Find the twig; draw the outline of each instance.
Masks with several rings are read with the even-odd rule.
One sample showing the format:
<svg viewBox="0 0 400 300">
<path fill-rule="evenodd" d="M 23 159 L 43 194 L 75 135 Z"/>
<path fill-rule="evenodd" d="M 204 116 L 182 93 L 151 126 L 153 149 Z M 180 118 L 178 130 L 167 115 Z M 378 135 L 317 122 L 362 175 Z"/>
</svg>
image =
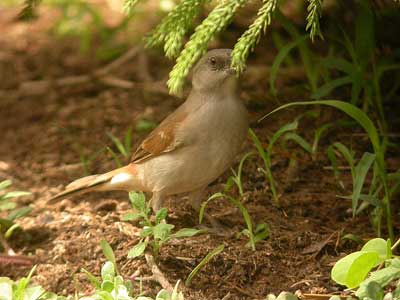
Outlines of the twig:
<svg viewBox="0 0 400 300">
<path fill-rule="evenodd" d="M 324 294 L 326 295 L 318 294 L 302 294 L 301 297 L 302 300 L 327 300 L 334 296 L 333 294 Z M 347 299 L 347 297 L 338 296 L 342 299 Z"/>
<path fill-rule="evenodd" d="M 170 292 L 172 292 L 173 288 L 165 276 L 159 268 L 155 262 L 154 258 L 151 254 L 147 253 L 146 252 L 145 257 L 146 261 L 151 270 L 152 274 L 153 274 L 152 278 L 153 280 L 158 282 L 164 289 Z M 149 278 L 150 277 L 146 278 L 149 279 Z"/>
<path fill-rule="evenodd" d="M 159 81 L 155 82 L 151 82 L 137 83 L 125 80 L 108 74 L 123 65 L 139 53 L 140 47 L 134 47 L 118 58 L 105 66 L 97 69 L 90 73 L 85 75 L 69 76 L 57 79 L 27 81 L 20 84 L 19 89 L 19 94 L 24 96 L 35 95 L 40 95 L 46 93 L 51 88 L 67 87 L 85 84 L 95 81 L 97 81 L 106 85 L 126 89 L 141 88 L 153 92 L 168 93 L 168 91 L 164 85 L 164 82 Z"/>
<path fill-rule="evenodd" d="M 0 254 L 0 264 L 9 264 L 27 266 L 32 266 L 33 264 L 33 258 L 21 255 L 10 255 Z"/>
</svg>

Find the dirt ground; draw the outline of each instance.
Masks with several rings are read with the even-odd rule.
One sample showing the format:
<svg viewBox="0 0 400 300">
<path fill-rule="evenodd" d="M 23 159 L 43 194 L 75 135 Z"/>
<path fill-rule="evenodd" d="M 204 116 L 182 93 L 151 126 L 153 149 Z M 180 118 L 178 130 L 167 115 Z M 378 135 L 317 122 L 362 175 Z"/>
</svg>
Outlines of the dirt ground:
<svg viewBox="0 0 400 300">
<path fill-rule="evenodd" d="M 50 205 L 46 201 L 72 180 L 85 175 L 80 156 L 88 157 L 98 152 L 88 166 L 90 173 L 99 173 L 117 167 L 110 154 L 100 150 L 107 146 L 115 148 L 106 133 L 110 132 L 122 139 L 130 125 L 134 128 L 139 120 L 146 119 L 158 123 L 178 106 L 183 100 L 169 96 L 158 84 L 151 84 L 166 78 L 172 64 L 154 50 L 142 50 L 128 62 L 112 74 L 132 82 L 150 81 L 145 87 L 139 84 L 131 88 L 114 87 L 97 81 L 65 87 L 47 87 L 44 93 L 33 95 L 32 90 L 22 92 L 20 84 L 33 80 L 62 78 L 68 76 L 89 74 L 93 69 L 106 65 L 89 54 L 80 53 L 78 42 L 73 39 L 59 39 L 41 30 L 41 21 L 28 25 L 14 22 L 12 13 L 1 12 L 0 25 L 7 34 L 0 36 L 0 180 L 13 179 L 13 188 L 31 191 L 32 195 L 18 200 L 21 205 L 31 204 L 33 212 L 19 221 L 23 229 L 10 244 L 17 253 L 33 256 L 38 265 L 33 281 L 60 295 L 72 294 L 76 289 L 90 291 L 90 285 L 81 271 L 82 267 L 97 275 L 105 259 L 98 244 L 101 239 L 106 239 L 115 251 L 121 273 L 126 277 L 136 273 L 144 276 L 151 275 L 144 258 L 127 259 L 127 251 L 139 241 L 137 224 L 120 221 L 121 216 L 130 209 L 127 194 L 118 192 L 90 194 L 79 196 Z M 161 250 L 160 267 L 172 283 L 185 278 L 209 251 L 221 243 L 225 244 L 225 250 L 211 261 L 197 276 L 190 287 L 182 287 L 186 299 L 221 299 L 230 292 L 230 299 L 261 299 L 269 293 L 300 290 L 304 293 L 332 293 L 341 289 L 330 280 L 330 270 L 339 257 L 358 247 L 354 242 L 340 240 L 344 234 L 351 233 L 366 238 L 375 236 L 367 214 L 351 219 L 350 201 L 335 196 L 351 194 L 350 174 L 345 170 L 341 175 L 346 187 L 345 191 L 339 191 L 325 154 L 326 147 L 333 141 L 357 140 L 358 147 L 365 151 L 369 147 L 366 137 L 356 127 L 343 130 L 333 130 L 322 139 L 318 159 L 313 161 L 297 147 L 287 149 L 277 145 L 273 159 L 273 172 L 279 184 L 281 193 L 281 208 L 274 207 L 267 182 L 259 169 L 263 162 L 255 156 L 245 163 L 243 180 L 245 193 L 244 202 L 255 223 L 267 222 L 272 236 L 258 244 L 255 252 L 245 246 L 247 238 L 236 236 L 245 226 L 240 212 L 225 201 L 217 201 L 210 204 L 206 210 L 228 228 L 225 237 L 210 233 L 169 243 Z M 282 125 L 294 119 L 302 110 L 293 110 L 280 113 L 258 123 L 257 119 L 278 105 L 293 99 L 306 99 L 307 91 L 302 87 L 303 75 L 301 71 L 288 72 L 278 80 L 279 98 L 275 100 L 268 92 L 268 68 L 275 54 L 263 39 L 244 77 L 242 96 L 249 110 L 254 130 L 263 141 Z M 197 217 L 183 197 L 178 196 L 167 200 L 170 217 L 168 221 L 178 228 L 196 226 Z M 310 140 L 317 125 L 343 116 L 336 112 L 324 109 L 318 121 L 311 119 L 302 123 L 299 133 Z M 0 275 L 15 278 L 28 274 L 30 267 L 2 265 Z M 229 172 L 209 186 L 209 194 L 222 190 Z M 292 152 L 298 153 L 298 168 L 294 169 L 287 167 Z M 156 283 L 144 282 L 144 289 L 152 296 L 159 287 Z M 133 131 L 134 148 L 146 136 L 146 132 Z M 231 43 L 216 42 L 214 46 L 231 46 Z M 254 146 L 248 141 L 245 149 L 252 150 Z M 392 157 L 393 163 L 398 164 L 398 157 Z"/>
</svg>

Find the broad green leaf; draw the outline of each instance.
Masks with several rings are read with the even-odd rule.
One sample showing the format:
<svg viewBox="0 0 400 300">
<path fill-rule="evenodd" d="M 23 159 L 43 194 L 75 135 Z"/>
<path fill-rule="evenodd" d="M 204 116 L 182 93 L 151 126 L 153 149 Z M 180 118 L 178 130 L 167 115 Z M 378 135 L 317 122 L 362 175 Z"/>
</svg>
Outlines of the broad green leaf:
<svg viewBox="0 0 400 300">
<path fill-rule="evenodd" d="M 374 252 L 378 254 L 379 258 L 379 259 L 376 264 L 377 266 L 388 258 L 387 255 L 387 246 L 388 242 L 381 238 L 375 238 L 370 240 L 361 248 L 361 251 L 370 252 Z"/>
<path fill-rule="evenodd" d="M 224 244 L 221 244 L 208 253 L 204 258 L 191 272 L 188 276 L 185 282 L 186 287 L 187 286 L 190 286 L 191 282 L 193 278 L 209 261 L 214 257 L 220 253 L 224 250 Z"/>
<path fill-rule="evenodd" d="M 97 290 L 96 295 L 100 297 L 101 300 L 115 300 L 109 292 L 105 291 L 98 291 Z"/>
<path fill-rule="evenodd" d="M 104 291 L 111 293 L 112 292 L 114 288 L 114 284 L 113 281 L 109 280 L 104 280 L 104 278 L 101 284 L 101 290 Z"/>
<path fill-rule="evenodd" d="M 293 49 L 304 41 L 306 40 L 307 36 L 300 36 L 294 41 L 281 48 L 275 58 L 272 65 L 270 75 L 270 88 L 273 95 L 277 95 L 277 91 L 275 87 L 275 84 L 279 69 L 281 64 L 287 56 L 292 49 Z"/>
<path fill-rule="evenodd" d="M 141 241 L 130 250 L 129 250 L 128 254 L 128 258 L 135 258 L 142 255 L 144 252 L 146 248 L 147 244 L 145 241 Z"/>
<path fill-rule="evenodd" d="M 367 287 L 370 282 L 374 281 L 380 285 L 383 288 L 388 284 L 391 282 L 400 278 L 400 268 L 390 266 L 380 270 L 372 272 L 368 279 L 367 279 L 363 282 L 361 284 L 359 288 L 356 292 L 356 296 L 362 299 L 367 296 Z"/>
<path fill-rule="evenodd" d="M 113 279 L 115 275 L 115 271 L 114 264 L 110 261 L 106 261 L 102 267 L 101 270 L 101 276 L 104 281 L 107 275 L 113 280 Z"/>
<path fill-rule="evenodd" d="M 134 192 L 130 192 L 129 194 L 129 198 L 131 202 L 132 206 L 141 212 L 145 212 L 146 210 L 146 205 L 145 196 L 141 191 L 140 193 Z"/>
<path fill-rule="evenodd" d="M 335 89 L 341 86 L 349 84 L 353 82 L 353 80 L 351 76 L 344 76 L 330 81 L 326 83 L 317 89 L 311 96 L 312 99 L 320 99 L 328 95 Z"/>
<path fill-rule="evenodd" d="M 156 300 L 170 300 L 170 294 L 164 289 L 163 289 L 159 291 L 156 296 Z M 152 300 L 151 298 L 150 300 Z"/>
<path fill-rule="evenodd" d="M 365 291 L 366 289 L 366 297 L 373 300 L 383 300 L 384 294 L 384 292 L 382 288 L 378 283 L 374 281 L 370 281 L 366 286 Z"/>
<path fill-rule="evenodd" d="M 379 258 L 378 254 L 374 252 L 357 251 L 346 256 L 339 260 L 334 266 L 331 272 L 331 276 L 334 281 L 349 288 L 354 288 L 358 286 L 365 278 L 369 272 L 376 264 Z"/>
<path fill-rule="evenodd" d="M 24 292 L 24 300 L 34 300 L 39 299 L 39 297 L 45 293 L 45 290 L 40 286 L 36 286 L 32 287 L 27 287 Z"/>
<path fill-rule="evenodd" d="M 154 239 L 159 239 L 160 241 L 164 241 L 168 239 L 171 235 L 171 232 L 172 230 L 175 226 L 171 224 L 160 223 L 153 227 L 153 231 Z"/>
<path fill-rule="evenodd" d="M 157 211 L 155 218 L 155 223 L 158 224 L 163 220 L 165 220 L 168 214 L 168 210 L 165 208 L 161 208 L 161 209 Z"/>
<path fill-rule="evenodd" d="M 12 289 L 13 281 L 7 277 L 0 277 L 0 300 L 12 300 L 13 298 L 13 291 Z"/>
<path fill-rule="evenodd" d="M 355 177 L 353 183 L 352 206 L 353 213 L 353 217 L 355 216 L 359 198 L 360 198 L 361 191 L 364 184 L 365 178 L 377 155 L 366 152 L 365 152 L 362 157 L 361 159 L 355 168 L 355 174 L 354 172 Z"/>
<path fill-rule="evenodd" d="M 172 235 L 176 238 L 191 237 L 200 233 L 204 232 L 204 230 L 201 230 L 193 228 L 183 228 L 181 229 Z"/>
<path fill-rule="evenodd" d="M 141 215 L 137 213 L 131 212 L 127 212 L 129 213 L 124 214 L 121 218 L 122 221 L 134 221 L 139 219 L 140 217 L 141 219 Z"/>
<path fill-rule="evenodd" d="M 152 234 L 153 232 L 153 228 L 149 226 L 144 226 L 140 234 L 141 237 L 146 237 Z"/>
</svg>

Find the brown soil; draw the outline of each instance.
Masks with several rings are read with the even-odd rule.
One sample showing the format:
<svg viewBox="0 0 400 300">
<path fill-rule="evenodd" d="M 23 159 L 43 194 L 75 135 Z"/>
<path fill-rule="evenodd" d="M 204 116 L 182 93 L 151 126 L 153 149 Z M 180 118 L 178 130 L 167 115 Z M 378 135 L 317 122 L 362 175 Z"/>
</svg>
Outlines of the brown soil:
<svg viewBox="0 0 400 300">
<path fill-rule="evenodd" d="M 0 26 L 10 33 L 0 38 L 0 131 L 2 136 L 0 151 L 0 179 L 13 179 L 15 189 L 30 190 L 32 195 L 18 200 L 20 204 L 31 204 L 34 212 L 19 221 L 23 229 L 11 240 L 11 247 L 20 254 L 33 255 L 38 265 L 33 281 L 54 292 L 65 295 L 78 289 L 90 292 L 90 285 L 81 271 L 82 267 L 97 275 L 105 259 L 99 246 L 100 239 L 106 239 L 114 249 L 121 272 L 125 277 L 134 274 L 151 275 L 144 259 L 127 259 L 127 252 L 139 240 L 137 224 L 122 222 L 119 218 L 130 209 L 125 193 L 102 193 L 79 196 L 50 205 L 45 201 L 69 182 L 84 175 L 84 170 L 80 160 L 80 153 L 89 156 L 112 144 L 106 133 L 111 132 L 122 139 L 129 126 L 134 126 L 142 117 L 158 123 L 182 102 L 157 89 L 121 89 L 94 82 L 67 88 L 49 88 L 44 95 L 22 95 L 18 89 L 20 83 L 30 80 L 57 78 L 72 75 L 87 74 L 95 68 L 106 64 L 96 60 L 90 55 L 80 53 L 77 41 L 56 38 L 42 31 L 41 22 L 48 22 L 45 18 L 31 25 L 14 23 L 11 13 L 3 12 L 0 16 Z M 314 162 L 298 148 L 286 149 L 277 145 L 273 161 L 273 170 L 281 189 L 281 208 L 274 207 L 268 185 L 263 175 L 257 168 L 262 167 L 262 160 L 254 157 L 245 164 L 243 181 L 245 193 L 244 202 L 255 223 L 267 222 L 272 236 L 258 244 L 255 252 L 245 246 L 248 238 L 236 236 L 245 226 L 240 212 L 225 201 L 217 201 L 210 204 L 206 211 L 227 226 L 227 235 L 206 234 L 169 243 L 161 249 L 160 267 L 171 283 L 184 279 L 209 251 L 221 243 L 225 244 L 225 250 L 213 259 L 197 276 L 190 287 L 181 287 L 187 299 L 221 299 L 230 292 L 232 299 L 260 299 L 271 292 L 278 293 L 282 290 L 321 293 L 334 292 L 339 289 L 330 279 L 330 270 L 334 262 L 344 253 L 356 248 L 355 244 L 340 240 L 344 233 L 352 233 L 365 238 L 374 236 L 367 214 L 351 219 L 349 200 L 337 198 L 336 194 L 349 195 L 351 190 L 350 174 L 342 173 L 347 191 L 339 191 L 331 171 L 324 168 L 329 165 L 324 151 L 329 143 L 338 139 L 349 140 L 353 131 L 346 128 L 346 134 L 334 130 L 322 140 L 318 159 Z M 271 64 L 273 53 L 261 46 L 244 81 L 242 95 L 250 111 L 256 133 L 264 141 L 277 129 L 298 115 L 300 111 L 285 111 L 257 124 L 257 119 L 277 106 L 276 100 L 267 95 L 268 82 L 264 67 Z M 134 82 L 143 81 L 141 74 L 147 60 L 151 80 L 155 81 L 166 77 L 172 63 L 153 51 L 143 52 L 112 74 Z M 166 201 L 170 214 L 169 222 L 179 228 L 196 226 L 197 217 L 181 196 Z M 280 99 L 300 99 L 308 97 L 301 85 L 304 81 L 302 74 L 295 70 L 279 80 Z M 317 125 L 342 116 L 325 109 L 321 118 L 303 123 L 299 133 L 310 140 Z M 117 167 L 111 156 L 104 151 L 98 154 L 89 165 L 90 173 L 99 173 Z M 2 265 L 0 275 L 15 278 L 28 274 L 29 267 Z M 229 175 L 228 171 L 222 178 L 210 185 L 209 194 L 219 191 Z M 288 169 L 289 156 L 294 153 L 298 158 L 298 169 Z M 159 287 L 156 283 L 144 282 L 144 287 L 152 296 Z M 135 132 L 133 136 L 134 146 L 138 145 L 147 133 Z M 366 149 L 368 145 L 366 137 L 357 137 L 358 144 Z M 248 142 L 246 147 L 250 150 L 254 147 Z M 215 46 L 229 46 L 220 43 Z"/>
</svg>

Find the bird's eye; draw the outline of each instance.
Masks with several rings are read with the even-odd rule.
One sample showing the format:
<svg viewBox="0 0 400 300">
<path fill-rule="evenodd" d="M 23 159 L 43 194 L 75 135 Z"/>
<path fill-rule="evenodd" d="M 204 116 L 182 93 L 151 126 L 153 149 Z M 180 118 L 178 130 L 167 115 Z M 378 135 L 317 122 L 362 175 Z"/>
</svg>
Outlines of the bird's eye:
<svg viewBox="0 0 400 300">
<path fill-rule="evenodd" d="M 211 57 L 210 60 L 210 64 L 213 66 L 215 66 L 217 62 L 216 58 L 215 57 Z"/>
</svg>

